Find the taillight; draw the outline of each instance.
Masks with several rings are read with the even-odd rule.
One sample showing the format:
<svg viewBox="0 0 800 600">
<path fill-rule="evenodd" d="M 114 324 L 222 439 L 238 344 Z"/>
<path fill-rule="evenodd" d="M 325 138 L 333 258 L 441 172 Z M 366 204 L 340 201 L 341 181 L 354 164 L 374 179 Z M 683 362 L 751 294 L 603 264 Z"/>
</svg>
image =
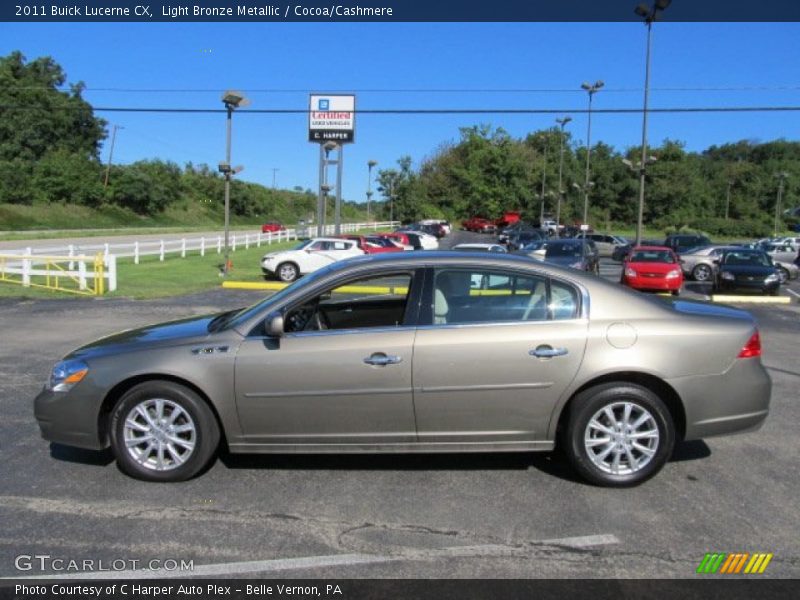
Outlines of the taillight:
<svg viewBox="0 0 800 600">
<path fill-rule="evenodd" d="M 738 355 L 737 358 L 749 358 L 761 356 L 761 343 L 758 331 L 756 331 L 750 338 Z"/>
</svg>

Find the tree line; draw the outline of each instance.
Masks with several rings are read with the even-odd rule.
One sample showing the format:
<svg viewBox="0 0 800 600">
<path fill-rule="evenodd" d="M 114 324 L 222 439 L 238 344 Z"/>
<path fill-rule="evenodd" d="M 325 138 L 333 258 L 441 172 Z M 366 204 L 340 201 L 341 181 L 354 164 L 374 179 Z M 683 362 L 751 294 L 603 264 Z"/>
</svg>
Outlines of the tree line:
<svg viewBox="0 0 800 600">
<path fill-rule="evenodd" d="M 213 167 L 156 160 L 146 160 L 111 167 L 107 186 L 99 151 L 107 135 L 107 121 L 95 116 L 91 105 L 82 98 L 83 83 L 71 84 L 65 92 L 66 73 L 50 56 L 29 61 L 18 51 L 0 59 L 0 203 L 85 205 L 89 207 L 118 206 L 137 215 L 155 216 L 173 206 L 196 206 L 213 213 L 222 211 L 224 179 Z M 457 220 L 470 216 L 498 217 L 504 210 L 519 209 L 529 221 L 555 214 L 560 194 L 562 223 L 579 222 L 583 216 L 583 193 L 572 184 L 583 185 L 586 148 L 555 126 L 515 139 L 503 129 L 484 124 L 460 129 L 459 140 L 441 146 L 414 168 L 411 156 L 400 157 L 396 168 L 379 170 L 377 177 L 378 191 L 385 200 L 376 212 L 381 217 L 411 222 L 425 217 Z M 649 151 L 658 160 L 647 168 L 645 224 L 658 229 L 693 228 L 712 234 L 759 236 L 772 232 L 780 173 L 785 174 L 782 206 L 778 207 L 781 229 L 797 221 L 782 214 L 799 203 L 796 192 L 800 178 L 800 143 L 783 140 L 764 142 L 745 140 L 708 148 L 701 152 L 688 152 L 680 141 L 667 139 Z M 639 161 L 640 147 L 619 151 L 601 141 L 592 146 L 588 222 L 596 227 L 631 227 L 635 223 L 638 206 L 638 176 L 622 160 Z M 232 214 L 243 219 L 274 219 L 292 223 L 315 212 L 316 193 L 310 189 L 276 190 L 234 179 L 231 191 Z M 344 218 L 363 217 L 364 204 L 343 203 Z M 563 146 L 562 193 L 557 182 Z"/>
<path fill-rule="evenodd" d="M 586 148 L 575 143 L 569 133 L 556 128 L 533 132 L 521 139 L 514 138 L 503 129 L 482 125 L 460 129 L 460 140 L 442 146 L 414 170 L 410 156 L 400 157 L 397 168 L 379 170 L 377 181 L 384 200 L 383 212 L 393 211 L 395 218 L 408 222 L 428 217 L 458 220 L 468 216 L 499 217 L 504 210 L 519 209 L 527 220 L 537 221 L 542 213 L 549 217 L 556 215 L 559 192 L 559 168 L 562 172 L 561 223 L 577 223 L 583 220 Z M 644 219 L 646 226 L 664 230 L 691 228 L 714 234 L 761 236 L 772 232 L 781 172 L 785 184 L 781 203 L 778 209 L 780 230 L 798 221 L 782 213 L 798 204 L 796 189 L 800 176 L 800 143 L 781 140 L 762 143 L 747 140 L 711 147 L 701 152 L 688 152 L 679 140 L 665 140 L 660 146 L 649 148 L 656 161 L 646 167 L 646 196 Z M 622 160 L 630 161 L 635 169 L 641 157 L 641 146 L 619 151 L 601 141 L 591 147 L 588 222 L 596 228 L 631 228 L 637 223 L 639 175 Z M 563 168 L 560 161 L 563 142 Z"/>
</svg>

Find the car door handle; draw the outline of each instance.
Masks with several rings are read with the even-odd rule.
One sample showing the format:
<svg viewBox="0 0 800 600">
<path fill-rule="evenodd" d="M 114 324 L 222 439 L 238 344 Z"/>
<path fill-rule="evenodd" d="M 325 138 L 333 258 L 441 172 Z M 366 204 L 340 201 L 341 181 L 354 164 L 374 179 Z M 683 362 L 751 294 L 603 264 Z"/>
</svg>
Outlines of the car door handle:
<svg viewBox="0 0 800 600">
<path fill-rule="evenodd" d="M 529 354 L 538 358 L 550 358 L 554 357 L 561 356 L 568 354 L 568 348 L 555 348 L 545 345 L 541 345 L 536 348 L 529 351 Z"/>
<path fill-rule="evenodd" d="M 401 363 L 403 359 L 399 356 L 388 355 L 381 353 L 375 353 L 369 357 L 362 359 L 364 363 L 369 365 L 382 366 Z"/>
</svg>

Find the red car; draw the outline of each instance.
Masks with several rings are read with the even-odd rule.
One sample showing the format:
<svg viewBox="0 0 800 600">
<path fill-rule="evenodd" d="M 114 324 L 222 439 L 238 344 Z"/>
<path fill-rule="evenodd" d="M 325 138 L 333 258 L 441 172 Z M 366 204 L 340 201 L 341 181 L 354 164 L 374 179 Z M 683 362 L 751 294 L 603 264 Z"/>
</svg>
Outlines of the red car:
<svg viewBox="0 0 800 600">
<path fill-rule="evenodd" d="M 495 222 L 496 227 L 499 229 L 505 228 L 518 222 L 521 220 L 521 213 L 517 211 L 505 211 L 502 217 L 498 218 Z"/>
<path fill-rule="evenodd" d="M 487 233 L 494 232 L 496 228 L 495 223 L 491 220 L 479 217 L 472 217 L 462 222 L 462 228 L 468 231 L 472 231 L 480 233 Z"/>
<path fill-rule="evenodd" d="M 376 236 L 371 239 L 367 237 L 358 235 L 341 235 L 336 237 L 357 242 L 359 248 L 367 254 L 378 254 L 382 253 L 403 251 L 403 248 L 397 246 L 389 242 L 389 244 L 381 244 L 380 238 Z"/>
<path fill-rule="evenodd" d="M 285 231 L 285 227 L 278 222 L 269 222 L 264 224 L 263 224 L 261 229 L 262 233 L 273 233 L 281 231 Z"/>
<path fill-rule="evenodd" d="M 371 236 L 371 237 L 387 239 L 391 240 L 406 247 L 412 247 L 413 245 L 411 241 L 408 236 L 404 233 L 400 232 L 379 232 Z"/>
<path fill-rule="evenodd" d="M 638 290 L 669 291 L 674 295 L 678 296 L 684 279 L 678 256 L 669 248 L 658 246 L 639 246 L 631 250 L 624 260 L 621 283 Z"/>
</svg>

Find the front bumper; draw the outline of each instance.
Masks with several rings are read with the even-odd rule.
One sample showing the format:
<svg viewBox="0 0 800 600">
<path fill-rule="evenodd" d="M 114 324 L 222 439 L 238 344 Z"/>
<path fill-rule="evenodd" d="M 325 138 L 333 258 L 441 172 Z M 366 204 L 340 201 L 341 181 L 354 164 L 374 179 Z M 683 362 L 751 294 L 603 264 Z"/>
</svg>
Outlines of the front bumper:
<svg viewBox="0 0 800 600">
<path fill-rule="evenodd" d="M 51 442 L 88 449 L 99 450 L 108 446 L 105 433 L 100 431 L 100 407 L 102 395 L 93 393 L 94 387 L 84 386 L 82 382 L 69 392 L 53 392 L 45 388 L 38 394 L 34 401 L 34 414 L 39 426 L 42 438 Z"/>
<path fill-rule="evenodd" d="M 770 293 L 777 293 L 780 287 L 780 282 L 776 281 L 768 284 L 761 280 L 747 281 L 738 279 L 734 281 L 724 279 L 720 279 L 719 282 L 718 287 L 720 291 L 739 290 L 757 291 L 763 294 Z"/>
<path fill-rule="evenodd" d="M 666 380 L 683 400 L 686 420 L 685 435 L 684 439 L 688 440 L 757 430 L 762 425 L 768 414 L 772 386 L 770 377 L 760 360 L 756 358 L 737 359 L 727 371 L 718 375 L 698 376 Z"/>
<path fill-rule="evenodd" d="M 626 284 L 632 288 L 638 290 L 663 290 L 670 291 L 679 290 L 681 287 L 683 282 L 681 278 L 666 279 L 664 278 L 644 278 L 640 277 L 633 279 L 626 277 Z"/>
</svg>

